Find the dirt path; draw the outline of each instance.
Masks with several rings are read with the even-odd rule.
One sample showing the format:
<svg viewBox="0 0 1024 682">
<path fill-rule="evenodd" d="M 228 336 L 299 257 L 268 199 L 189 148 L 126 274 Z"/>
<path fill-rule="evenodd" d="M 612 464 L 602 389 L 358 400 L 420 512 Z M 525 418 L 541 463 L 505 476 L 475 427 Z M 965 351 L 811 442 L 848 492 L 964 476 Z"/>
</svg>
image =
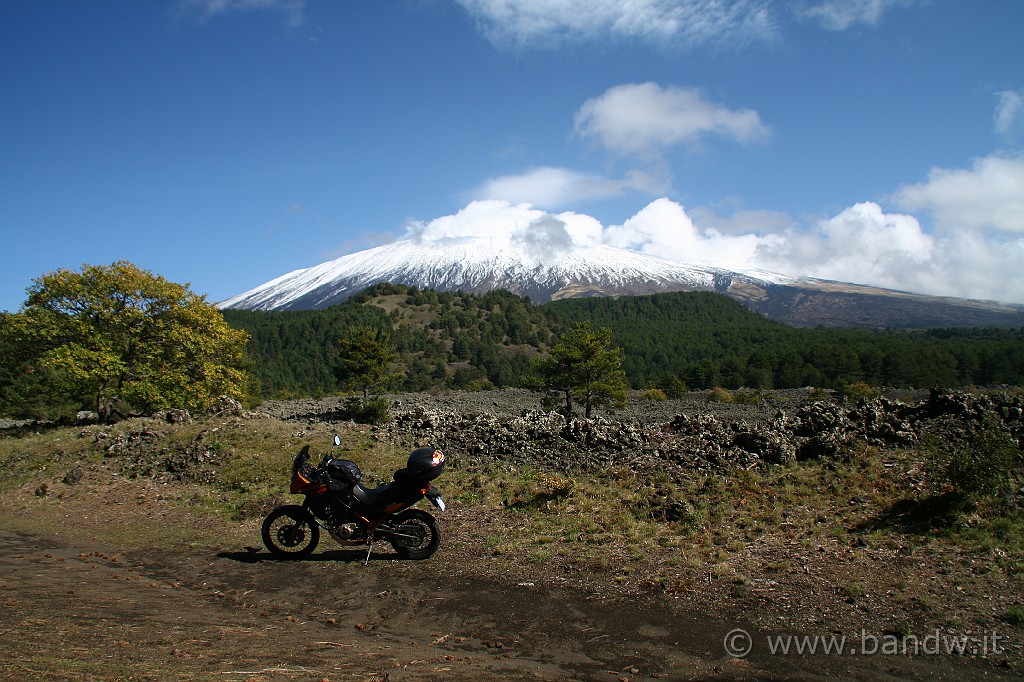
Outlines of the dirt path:
<svg viewBox="0 0 1024 682">
<path fill-rule="evenodd" d="M 684 604 L 640 603 L 568 587 L 474 578 L 472 572 L 446 566 L 443 552 L 424 562 L 404 562 L 382 551 L 364 568 L 362 551 L 322 551 L 303 562 L 274 561 L 262 550 L 242 547 L 213 553 L 125 552 L 111 547 L 62 544 L 59 539 L 0 529 L 0 587 L 2 591 L 0 668 L 3 679 L 430 680 L 455 679 L 475 680 L 824 679 L 1016 679 L 1020 674 L 981 656 L 848 655 L 864 642 L 850 642 L 844 655 L 771 655 L 763 645 L 765 635 L 744 625 L 742 618 L 688 612 Z M 744 626 L 756 645 L 747 658 L 730 658 L 722 644 L 726 632 Z"/>
<path fill-rule="evenodd" d="M 716 673 L 681 648 L 674 653 L 664 642 L 671 634 L 656 618 L 641 624 L 618 617 L 619 609 L 584 599 L 580 604 L 531 585 L 498 586 L 449 580 L 440 570 L 440 562 L 397 562 L 388 554 L 375 555 L 369 566 L 362 566 L 362 551 L 322 551 L 306 562 L 274 562 L 266 553 L 244 549 L 212 556 L 169 553 L 141 557 L 102 547 L 73 547 L 36 536 L 0 530 L 0 583 L 3 589 L 4 648 L 0 661 L 8 679 L 166 679 L 179 677 L 218 679 L 430 680 L 452 678 L 481 680 L 644 679 L 680 671 Z"/>
</svg>

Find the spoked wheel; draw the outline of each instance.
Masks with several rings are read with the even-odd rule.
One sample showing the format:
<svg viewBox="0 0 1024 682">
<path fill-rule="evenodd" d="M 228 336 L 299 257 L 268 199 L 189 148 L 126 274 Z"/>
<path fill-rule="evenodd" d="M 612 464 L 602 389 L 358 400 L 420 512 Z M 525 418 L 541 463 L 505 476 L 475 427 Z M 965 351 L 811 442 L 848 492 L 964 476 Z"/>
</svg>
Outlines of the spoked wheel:
<svg viewBox="0 0 1024 682">
<path fill-rule="evenodd" d="M 309 511 L 300 505 L 286 505 L 273 510 L 266 518 L 262 527 L 262 539 L 264 544 L 273 555 L 283 558 L 299 558 L 307 556 L 314 551 L 319 541 L 319 528 Z"/>
<path fill-rule="evenodd" d="M 388 539 L 393 548 L 401 557 L 411 559 L 425 559 L 431 556 L 437 549 L 440 543 L 440 530 L 436 520 L 431 514 L 419 509 L 410 509 L 400 514 L 389 524 L 396 534 Z"/>
</svg>

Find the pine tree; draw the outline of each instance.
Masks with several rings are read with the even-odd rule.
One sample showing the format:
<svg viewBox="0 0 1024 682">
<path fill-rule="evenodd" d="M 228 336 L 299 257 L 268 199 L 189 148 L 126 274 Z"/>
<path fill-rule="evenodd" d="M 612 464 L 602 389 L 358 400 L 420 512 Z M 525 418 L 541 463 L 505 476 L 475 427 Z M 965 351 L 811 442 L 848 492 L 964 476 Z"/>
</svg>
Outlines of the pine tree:
<svg viewBox="0 0 1024 682">
<path fill-rule="evenodd" d="M 605 406 L 624 407 L 626 390 L 628 386 L 622 366 L 623 354 L 621 349 L 612 345 L 611 331 L 608 327 L 592 331 L 589 322 L 580 322 L 573 330 L 562 335 L 551 351 L 549 356 L 536 359 L 531 363 L 532 376 L 524 378 L 524 385 L 547 394 L 550 402 L 565 400 L 564 413 L 567 419 L 572 416 L 575 402 L 582 404 L 586 418 L 591 418 L 595 407 Z"/>
<path fill-rule="evenodd" d="M 351 330 L 348 336 L 339 340 L 339 360 L 334 373 L 343 387 L 362 391 L 362 401 L 364 406 L 369 402 L 371 390 L 385 388 L 398 379 L 399 375 L 393 366 L 399 357 L 390 342 L 387 333 L 368 327 L 356 327 Z"/>
</svg>

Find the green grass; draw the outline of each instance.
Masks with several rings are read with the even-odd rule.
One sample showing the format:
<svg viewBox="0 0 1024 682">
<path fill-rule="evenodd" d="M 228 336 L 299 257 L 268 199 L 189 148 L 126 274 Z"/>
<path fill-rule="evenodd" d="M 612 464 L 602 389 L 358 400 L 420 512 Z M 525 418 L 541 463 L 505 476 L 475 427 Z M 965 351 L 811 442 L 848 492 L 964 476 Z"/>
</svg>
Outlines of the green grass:
<svg viewBox="0 0 1024 682">
<path fill-rule="evenodd" d="M 1005 622 L 1018 627 L 1024 626 L 1024 607 L 1020 606 L 1010 606 L 1000 618 Z"/>
<path fill-rule="evenodd" d="M 755 470 L 715 473 L 695 471 L 678 475 L 622 469 L 597 471 L 553 470 L 459 458 L 438 483 L 453 504 L 493 516 L 508 530 L 478 538 L 487 551 L 547 562 L 561 558 L 601 571 L 610 563 L 657 557 L 667 566 L 691 570 L 740 562 L 751 542 L 777 547 L 788 541 L 810 550 L 823 543 L 846 545 L 859 541 L 873 547 L 914 548 L 936 543 L 955 545 L 986 558 L 995 569 L 1020 579 L 1024 574 L 1024 516 L 1010 505 L 981 507 L 944 525 L 913 525 L 913 513 L 928 511 L 926 494 L 913 485 L 928 452 L 911 449 L 887 452 L 864 446 L 851 449 L 841 460 L 813 460 Z M 268 419 L 222 418 L 174 426 L 149 419 L 137 419 L 110 426 L 68 427 L 43 432 L 0 436 L 0 493 L 21 492 L 17 511 L 5 500 L 8 512 L 57 513 L 54 497 L 72 501 L 78 489 L 60 482 L 66 472 L 79 465 L 95 477 L 123 481 L 127 500 L 140 491 L 163 495 L 175 510 L 225 525 L 251 543 L 252 527 L 271 507 L 293 498 L 287 493 L 292 458 L 301 446 L 310 443 L 314 462 L 332 450 L 330 441 L 337 430 L 344 443 L 334 454 L 357 462 L 368 486 L 389 481 L 393 471 L 403 466 L 411 445 L 391 442 L 365 426 L 288 423 Z M 188 529 L 126 527 L 123 532 L 142 543 L 161 535 L 176 544 L 195 542 Z M 144 432 L 155 434 L 134 451 L 114 457 L 106 453 L 110 444 Z M 190 453 L 193 458 L 181 471 L 169 472 L 160 467 Z M 49 496 L 38 498 L 24 492 L 47 482 Z M 786 561 L 777 560 L 768 571 L 786 571 Z"/>
</svg>

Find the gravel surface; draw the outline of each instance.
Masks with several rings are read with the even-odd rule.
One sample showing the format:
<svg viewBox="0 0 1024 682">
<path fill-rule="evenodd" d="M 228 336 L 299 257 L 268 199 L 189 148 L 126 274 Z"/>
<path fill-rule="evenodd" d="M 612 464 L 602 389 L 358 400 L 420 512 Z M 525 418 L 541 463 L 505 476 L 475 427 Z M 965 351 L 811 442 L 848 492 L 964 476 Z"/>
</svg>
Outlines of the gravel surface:
<svg viewBox="0 0 1024 682">
<path fill-rule="evenodd" d="M 752 405 L 709 401 L 709 391 L 693 392 L 680 399 L 654 400 L 643 397 L 643 391 L 630 391 L 624 410 L 597 410 L 595 415 L 615 421 L 654 424 L 670 422 L 676 415 L 712 414 L 721 421 L 747 420 L 752 421 L 769 420 L 781 410 L 792 410 L 808 400 L 810 388 L 769 392 L 765 401 Z M 492 414 L 498 417 L 520 416 L 526 411 L 544 411 L 541 394 L 522 389 L 511 388 L 491 391 L 396 394 L 386 395 L 393 413 L 410 412 L 418 408 L 430 411 L 448 411 L 463 414 Z M 326 419 L 339 410 L 344 398 L 322 398 L 264 402 L 255 411 L 278 419 Z"/>
<path fill-rule="evenodd" d="M 644 391 L 629 391 L 626 408 L 622 410 L 597 409 L 594 415 L 615 421 L 649 425 L 669 422 L 677 415 L 709 414 L 724 422 L 745 420 L 753 422 L 770 420 L 780 411 L 790 411 L 809 401 L 812 388 L 767 391 L 762 402 L 752 405 L 711 401 L 711 391 L 694 391 L 679 399 L 655 400 L 644 397 Z M 541 394 L 523 389 L 511 388 L 489 391 L 445 391 L 430 393 L 386 394 L 394 415 L 420 408 L 430 411 L 445 411 L 463 414 L 492 414 L 498 417 L 521 416 L 526 411 L 544 411 Z M 254 409 L 253 413 L 286 420 L 329 420 L 338 412 L 346 397 L 327 397 L 286 400 L 267 400 Z M 0 429 L 23 428 L 47 423 L 26 419 L 15 420 L 0 417 Z M 928 395 L 927 391 L 909 389 L 901 391 L 895 396 L 907 401 L 923 400 Z"/>
</svg>

